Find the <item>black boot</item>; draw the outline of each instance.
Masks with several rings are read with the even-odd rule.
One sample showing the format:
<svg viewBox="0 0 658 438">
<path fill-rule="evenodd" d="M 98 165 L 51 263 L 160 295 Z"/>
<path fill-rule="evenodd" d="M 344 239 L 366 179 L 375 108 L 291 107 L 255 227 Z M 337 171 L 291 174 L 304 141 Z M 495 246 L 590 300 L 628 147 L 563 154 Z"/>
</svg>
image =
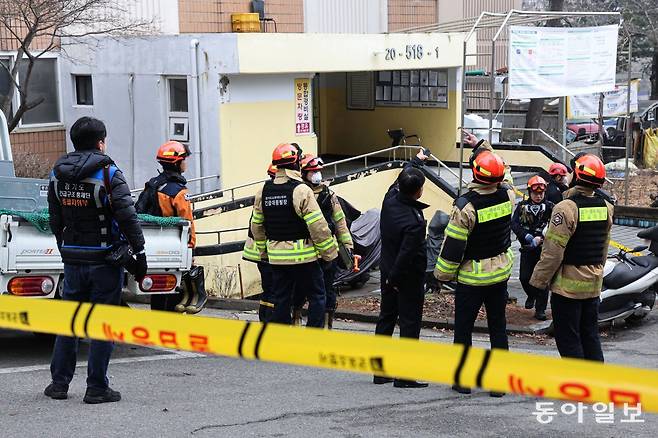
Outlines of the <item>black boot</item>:
<svg viewBox="0 0 658 438">
<path fill-rule="evenodd" d="M 112 402 L 117 402 L 121 400 L 121 395 L 119 391 L 115 391 L 108 387 L 104 390 L 96 390 L 87 388 L 83 401 L 88 404 L 96 404 Z"/>
<path fill-rule="evenodd" d="M 547 319 L 547 317 L 545 311 L 541 311 L 537 310 L 535 313 L 534 318 L 540 321 L 546 321 Z"/>
<path fill-rule="evenodd" d="M 373 383 L 378 385 L 383 384 L 385 384 L 393 382 L 394 379 L 392 378 L 380 376 L 373 376 Z"/>
<path fill-rule="evenodd" d="M 428 387 L 428 383 L 415 381 L 416 380 L 395 379 L 393 385 L 394 387 L 399 388 L 423 388 Z"/>
<path fill-rule="evenodd" d="M 534 298 L 529 296 L 526 300 L 525 303 L 525 309 L 532 309 L 535 305 L 535 300 Z"/>
<path fill-rule="evenodd" d="M 62 400 L 68 398 L 68 386 L 60 384 L 55 383 L 51 383 L 44 389 L 44 394 L 49 397 L 56 400 Z"/>
<path fill-rule="evenodd" d="M 457 392 L 461 394 L 471 394 L 471 389 L 469 388 L 458 385 L 454 384 L 456 385 L 452 385 L 452 390 Z"/>
</svg>

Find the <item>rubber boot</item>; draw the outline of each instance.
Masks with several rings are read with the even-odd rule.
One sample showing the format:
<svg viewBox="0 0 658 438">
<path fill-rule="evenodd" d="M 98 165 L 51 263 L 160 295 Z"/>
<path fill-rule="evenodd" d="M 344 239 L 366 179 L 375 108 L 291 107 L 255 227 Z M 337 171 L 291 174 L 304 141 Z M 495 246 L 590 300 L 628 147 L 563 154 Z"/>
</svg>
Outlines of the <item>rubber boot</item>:
<svg viewBox="0 0 658 438">
<path fill-rule="evenodd" d="M 302 308 L 294 308 L 292 314 L 292 321 L 291 325 L 296 326 L 302 326 Z"/>
<path fill-rule="evenodd" d="M 189 292 L 189 287 L 185 283 L 185 278 L 183 278 L 181 282 L 181 286 L 179 288 L 182 297 L 179 303 L 175 307 L 176 312 L 184 313 L 186 307 L 192 298 Z"/>
<path fill-rule="evenodd" d="M 208 296 L 205 290 L 205 279 L 203 266 L 195 266 L 189 271 L 189 276 L 191 288 L 190 294 L 192 298 L 191 302 L 185 307 L 186 313 L 191 314 L 199 313 L 205 306 L 208 300 Z"/>
</svg>

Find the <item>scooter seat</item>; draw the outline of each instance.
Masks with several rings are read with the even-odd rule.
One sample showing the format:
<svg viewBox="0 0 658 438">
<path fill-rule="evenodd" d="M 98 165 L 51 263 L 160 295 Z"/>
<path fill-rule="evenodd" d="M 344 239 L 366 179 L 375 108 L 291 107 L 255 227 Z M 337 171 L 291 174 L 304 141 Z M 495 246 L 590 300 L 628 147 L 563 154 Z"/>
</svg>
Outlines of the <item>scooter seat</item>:
<svg viewBox="0 0 658 438">
<path fill-rule="evenodd" d="M 606 289 L 618 289 L 627 285 L 639 279 L 655 268 L 658 268 L 658 257 L 654 256 L 640 256 L 629 258 L 634 263 L 630 266 L 625 263 L 618 263 L 609 274 L 604 277 L 603 284 Z"/>
</svg>

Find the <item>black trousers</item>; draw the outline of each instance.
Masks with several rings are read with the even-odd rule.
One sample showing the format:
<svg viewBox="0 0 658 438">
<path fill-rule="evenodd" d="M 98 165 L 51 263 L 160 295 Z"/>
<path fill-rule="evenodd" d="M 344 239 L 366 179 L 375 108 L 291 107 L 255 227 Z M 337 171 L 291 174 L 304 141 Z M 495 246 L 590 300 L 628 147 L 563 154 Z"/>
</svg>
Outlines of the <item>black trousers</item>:
<svg viewBox="0 0 658 438">
<path fill-rule="evenodd" d="M 270 318 L 274 308 L 273 286 L 272 275 L 272 271 L 269 263 L 261 262 L 256 263 L 261 277 L 261 283 L 263 291 L 261 295 L 259 310 L 259 321 L 264 322 L 268 322 Z"/>
<path fill-rule="evenodd" d="M 541 248 L 524 249 L 521 253 L 520 270 L 519 278 L 523 288 L 527 296 L 535 299 L 535 311 L 545 311 L 547 306 L 548 298 L 548 290 L 542 290 L 530 285 L 530 279 L 535 268 L 541 256 Z"/>
<path fill-rule="evenodd" d="M 272 272 L 272 286 L 274 301 L 274 309 L 270 318 L 270 322 L 292 324 L 291 307 L 295 290 L 303 291 L 309 303 L 307 327 L 324 327 L 325 296 L 323 272 L 318 261 L 313 262 L 295 265 L 270 265 Z"/>
<path fill-rule="evenodd" d="M 505 313 L 507 300 L 507 281 L 485 286 L 472 286 L 458 283 L 455 292 L 455 320 L 454 343 L 472 346 L 472 335 L 474 324 L 480 309 L 484 303 L 486 311 L 491 347 L 501 349 L 508 349 L 508 340 L 506 330 L 506 317 Z"/>
<path fill-rule="evenodd" d="M 400 337 L 418 339 L 420 334 L 424 300 L 423 277 L 422 272 L 417 279 L 407 280 L 400 286 L 398 291 L 384 284 L 382 280 L 381 293 L 380 314 L 378 320 L 375 333 L 383 335 L 392 336 L 395 326 L 399 321 L 400 333 Z"/>
<path fill-rule="evenodd" d="M 563 357 L 577 358 L 603 362 L 604 358 L 599 337 L 598 318 L 599 298 L 579 299 L 573 299 L 554 293 L 551 296 L 551 301 L 555 339 L 559 353 Z"/>
</svg>

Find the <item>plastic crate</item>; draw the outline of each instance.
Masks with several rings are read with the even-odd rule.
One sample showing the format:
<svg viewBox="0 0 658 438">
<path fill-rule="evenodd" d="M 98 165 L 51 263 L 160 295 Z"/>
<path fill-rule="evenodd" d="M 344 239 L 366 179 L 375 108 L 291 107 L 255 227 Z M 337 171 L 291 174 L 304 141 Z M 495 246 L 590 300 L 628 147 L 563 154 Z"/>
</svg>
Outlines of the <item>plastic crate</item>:
<svg viewBox="0 0 658 438">
<path fill-rule="evenodd" d="M 231 17 L 232 28 L 233 32 L 238 32 L 242 33 L 247 32 L 261 32 L 261 26 L 259 17 L 259 13 L 238 13 L 236 14 L 232 14 Z"/>
</svg>

